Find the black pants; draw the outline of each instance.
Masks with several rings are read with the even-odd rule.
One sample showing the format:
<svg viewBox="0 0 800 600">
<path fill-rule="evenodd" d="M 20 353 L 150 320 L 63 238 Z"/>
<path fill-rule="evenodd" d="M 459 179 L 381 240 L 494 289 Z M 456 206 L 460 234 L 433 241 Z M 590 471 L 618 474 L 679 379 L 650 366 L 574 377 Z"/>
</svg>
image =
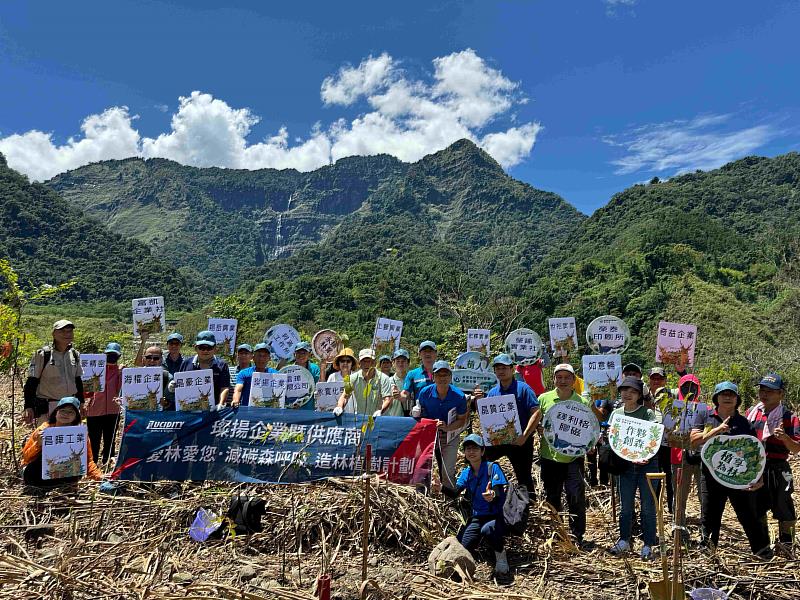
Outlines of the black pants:
<svg viewBox="0 0 800 600">
<path fill-rule="evenodd" d="M 102 462 L 108 462 L 109 458 L 114 454 L 115 438 L 116 431 L 119 418 L 119 414 L 113 414 L 86 418 L 88 433 L 93 456 L 96 462 L 101 462 L 100 455 L 100 450 L 101 440 L 103 441 Z"/>
<path fill-rule="evenodd" d="M 513 469 L 518 484 L 527 488 L 527 489 L 532 500 L 535 493 L 532 476 L 533 452 L 533 438 L 532 436 L 521 446 L 508 444 L 486 447 L 485 452 L 485 458 L 490 461 L 496 461 L 503 456 L 508 457 Z"/>
<path fill-rule="evenodd" d="M 770 540 L 766 521 L 762 519 L 758 509 L 758 493 L 745 490 L 732 489 L 719 484 L 712 476 L 704 465 L 700 482 L 702 510 L 702 532 L 704 537 L 711 540 L 716 546 L 719 542 L 720 529 L 726 502 L 730 500 L 734 512 L 748 539 L 752 552 L 756 553 L 769 546 Z"/>
<path fill-rule="evenodd" d="M 794 489 L 791 467 L 787 460 L 768 459 L 763 476 L 764 485 L 758 492 L 759 514 L 765 516 L 770 510 L 775 519 L 779 521 L 779 541 L 786 543 L 792 543 L 794 525 L 797 518 L 792 496 Z"/>
<path fill-rule="evenodd" d="M 673 513 L 673 503 L 674 495 L 672 478 L 671 459 L 671 448 L 668 446 L 661 446 L 657 454 L 659 472 L 665 473 L 665 484 L 667 504 L 670 513 Z"/>
<path fill-rule="evenodd" d="M 584 464 L 584 457 L 580 457 L 568 463 L 562 463 L 543 458 L 541 460 L 541 477 L 544 485 L 547 502 L 559 512 L 563 511 L 562 492 L 566 492 L 569 514 L 569 523 L 571 532 L 578 540 L 582 540 L 586 529 L 586 508 L 585 485 L 583 474 Z"/>
</svg>

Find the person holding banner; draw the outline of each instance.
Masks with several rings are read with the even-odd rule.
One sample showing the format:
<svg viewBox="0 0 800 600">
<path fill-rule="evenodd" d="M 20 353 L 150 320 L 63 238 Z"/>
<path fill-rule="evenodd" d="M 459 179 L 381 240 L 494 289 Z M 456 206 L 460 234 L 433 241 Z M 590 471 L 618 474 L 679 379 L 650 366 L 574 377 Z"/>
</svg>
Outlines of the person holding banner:
<svg viewBox="0 0 800 600">
<path fill-rule="evenodd" d="M 754 491 L 763 486 L 763 479 L 750 489 L 734 489 L 727 487 L 716 481 L 707 466 L 703 463 L 700 483 L 702 504 L 702 514 L 701 535 L 703 544 L 712 543 L 714 548 L 718 545 L 722 520 L 726 503 L 729 499 L 736 516 L 748 539 L 752 552 L 759 557 L 767 560 L 773 557 L 766 519 L 759 514 L 758 505 L 758 494 Z M 697 413 L 691 432 L 691 441 L 693 446 L 702 447 L 704 443 L 716 435 L 748 435 L 756 437 L 755 428 L 738 410 L 742 402 L 737 385 L 729 381 L 725 381 L 716 385 L 712 399 L 715 410 L 709 413 Z"/>
<path fill-rule="evenodd" d="M 237 346 L 236 351 L 236 357 L 237 363 L 231 371 L 231 385 L 230 387 L 235 389 L 237 378 L 239 372 L 249 368 L 252 366 L 253 354 L 253 347 L 249 344 L 244 343 Z"/>
<path fill-rule="evenodd" d="M 480 434 L 469 434 L 464 440 L 462 446 L 467 464 L 457 478 L 455 489 L 458 494 L 464 493 L 471 513 L 457 535 L 457 539 L 467 550 L 472 551 L 478 546 L 481 540 L 485 539 L 495 554 L 495 573 L 503 575 L 508 573 L 509 567 L 504 546 L 505 525 L 503 515 L 503 508 L 506 494 L 505 487 L 508 482 L 500 466 L 495 462 L 489 462 L 485 455 L 485 444 Z"/>
<path fill-rule="evenodd" d="M 26 484 L 35 487 L 51 487 L 74 483 L 80 480 L 80 477 L 72 477 L 43 480 L 42 475 L 42 432 L 48 428 L 80 425 L 81 421 L 80 411 L 81 407 L 80 401 L 74 397 L 65 397 L 57 402 L 55 409 L 50 414 L 47 421 L 41 425 L 28 437 L 22 450 L 23 479 Z M 87 477 L 94 480 L 102 480 L 102 474 L 94 461 L 90 441 L 87 434 L 86 444 L 87 460 Z"/>
<path fill-rule="evenodd" d="M 231 405 L 234 409 L 240 406 L 249 406 L 250 392 L 254 372 L 267 373 L 278 373 L 278 371 L 268 366 L 271 357 L 269 345 L 263 342 L 256 345 L 253 350 L 254 365 L 246 368 L 238 372 Z"/>
<path fill-rule="evenodd" d="M 315 384 L 319 381 L 321 373 L 320 367 L 317 364 L 310 361 L 311 354 L 312 350 L 311 345 L 307 342 L 302 341 L 295 344 L 293 348 L 294 364 L 302 367 L 309 371 L 312 374 Z"/>
<path fill-rule="evenodd" d="M 658 472 L 658 459 L 654 457 L 646 461 L 626 461 L 629 466 L 618 476 L 620 503 L 619 529 L 620 537 L 610 551 L 615 556 L 631 550 L 631 542 L 636 494 L 638 489 L 641 503 L 641 527 L 643 535 L 644 545 L 641 550 L 641 559 L 646 560 L 653 559 L 652 548 L 657 543 L 656 524 L 656 513 L 654 499 L 649 489 L 646 474 Z M 611 414 L 620 413 L 626 416 L 646 421 L 656 422 L 655 412 L 643 405 L 643 383 L 638 376 L 627 376 L 618 387 L 621 394 L 622 405 Z M 653 484 L 657 495 L 659 485 L 657 481 Z"/>
<path fill-rule="evenodd" d="M 409 416 L 411 408 L 409 403 L 404 402 L 401 391 L 402 393 L 410 362 L 409 352 L 402 348 L 395 351 L 392 356 L 392 364 L 394 369 L 394 373 L 390 379 L 392 387 L 393 406 L 395 403 L 401 408 L 403 416 Z"/>
<path fill-rule="evenodd" d="M 105 349 L 106 361 L 104 390 L 93 393 L 91 398 L 85 403 L 87 429 L 91 444 L 93 456 L 100 457 L 101 443 L 102 441 L 102 463 L 107 463 L 114 452 L 115 440 L 118 425 L 120 410 L 119 398 L 122 386 L 121 367 L 118 362 L 122 354 L 121 345 L 115 342 L 110 342 Z"/>
<path fill-rule="evenodd" d="M 213 370 L 213 379 L 214 399 L 218 405 L 224 404 L 230 386 L 230 371 L 227 363 L 215 356 L 216 338 L 213 332 L 205 330 L 197 334 L 194 346 L 197 353 L 192 359 L 186 359 L 179 370 L 181 372 L 208 369 Z"/>
<path fill-rule="evenodd" d="M 495 461 L 504 456 L 508 457 L 519 485 L 526 487 L 532 499 L 535 492 L 532 476 L 533 452 L 533 432 L 537 429 L 541 416 L 537 396 L 529 385 L 515 378 L 514 361 L 509 354 L 501 354 L 493 359 L 491 365 L 498 380 L 498 384 L 491 388 L 486 395 L 490 397 L 505 395 L 513 395 L 516 401 L 522 434 L 511 444 L 504 444 L 490 447 L 485 449 L 486 460 Z M 477 387 L 474 398 L 481 399 L 484 395 L 481 389 Z"/>
<path fill-rule="evenodd" d="M 800 420 L 783 402 L 785 398 L 785 385 L 781 375 L 774 373 L 769 373 L 760 380 L 758 393 L 759 403 L 750 410 L 746 418 L 754 425 L 757 436 L 765 446 L 767 460 L 764 475 L 764 486 L 759 493 L 760 512 L 765 516 L 770 509 L 774 518 L 779 521 L 779 543 L 792 547 L 794 540 L 796 512 L 792 496 L 794 489 L 791 467 L 788 462 L 789 455 L 800 453 Z"/>
<path fill-rule="evenodd" d="M 24 403 L 23 420 L 29 425 L 44 423 L 62 397 L 78 397 L 82 403 L 84 395 L 80 354 L 72 345 L 75 327 L 72 322 L 62 319 L 54 323 L 52 330 L 53 344 L 39 348 L 32 357 L 27 380 L 24 385 Z"/>
<path fill-rule="evenodd" d="M 375 368 L 374 351 L 368 348 L 359 351 L 359 358 L 360 369 L 350 377 L 351 391 L 345 388 L 340 397 L 338 406 L 333 411 L 335 416 L 340 416 L 352 398 L 356 413 L 376 417 L 387 414 L 392 404 L 391 389 L 389 378 Z"/>
<path fill-rule="evenodd" d="M 544 485 L 547 502 L 559 513 L 563 510 L 562 493 L 566 492 L 569 514 L 569 526 L 578 546 L 582 546 L 586 527 L 586 507 L 585 484 L 583 474 L 584 458 L 563 456 L 555 452 L 542 437 L 540 448 L 540 465 L 542 481 Z M 591 402 L 574 391 L 575 373 L 571 364 L 563 363 L 554 367 L 554 377 L 555 389 L 544 393 L 538 397 L 542 418 L 560 401 L 572 400 L 589 406 L 600 421 L 604 418 L 603 413 Z"/>
<path fill-rule="evenodd" d="M 155 344 L 145 349 L 142 358 L 144 363 L 140 366 L 151 367 L 162 367 L 162 388 L 163 390 L 161 402 L 162 411 L 176 411 L 175 394 L 171 384 L 173 377 L 169 370 L 163 364 L 163 354 L 161 348 Z"/>
<path fill-rule="evenodd" d="M 432 370 L 434 362 L 436 362 L 438 354 L 436 345 L 433 341 L 425 340 L 419 346 L 419 350 L 420 366 L 409 371 L 405 379 L 401 394 L 403 404 L 407 406 L 411 405 L 411 400 L 417 400 L 423 388 L 434 383 L 433 371 Z"/>
<path fill-rule="evenodd" d="M 437 438 L 434 455 L 439 469 L 441 483 L 446 496 L 454 496 L 456 487 L 455 471 L 458 452 L 459 436 L 453 436 L 449 442 L 447 432 L 460 430 L 465 425 L 467 418 L 467 404 L 464 392 L 452 385 L 452 371 L 448 362 L 439 360 L 432 367 L 435 383 L 422 389 L 417 399 L 417 403 L 412 411 L 412 416 L 433 419 L 437 421 Z M 448 424 L 449 413 L 454 408 L 456 412 L 456 418 Z"/>
<path fill-rule="evenodd" d="M 184 342 L 184 338 L 179 332 L 173 332 L 166 339 L 168 353 L 164 360 L 164 366 L 171 375 L 179 371 L 184 359 L 181 353 L 181 348 Z"/>
</svg>

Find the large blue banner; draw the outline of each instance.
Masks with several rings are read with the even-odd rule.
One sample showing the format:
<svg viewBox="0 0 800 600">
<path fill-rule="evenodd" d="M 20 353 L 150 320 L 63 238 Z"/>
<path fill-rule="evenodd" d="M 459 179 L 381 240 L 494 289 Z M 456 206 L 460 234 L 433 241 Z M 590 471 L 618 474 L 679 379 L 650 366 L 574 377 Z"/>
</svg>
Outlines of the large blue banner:
<svg viewBox="0 0 800 600">
<path fill-rule="evenodd" d="M 436 432 L 435 420 L 383 416 L 373 420 L 365 415 L 345 414 L 337 418 L 332 413 L 251 407 L 205 412 L 128 411 L 116 469 L 111 477 L 126 480 L 212 480 L 266 483 L 307 481 L 329 477 L 348 476 L 364 472 L 367 445 L 371 446 L 370 472 L 384 472 L 389 480 L 400 483 L 416 483 L 424 480 L 430 472 Z"/>
</svg>

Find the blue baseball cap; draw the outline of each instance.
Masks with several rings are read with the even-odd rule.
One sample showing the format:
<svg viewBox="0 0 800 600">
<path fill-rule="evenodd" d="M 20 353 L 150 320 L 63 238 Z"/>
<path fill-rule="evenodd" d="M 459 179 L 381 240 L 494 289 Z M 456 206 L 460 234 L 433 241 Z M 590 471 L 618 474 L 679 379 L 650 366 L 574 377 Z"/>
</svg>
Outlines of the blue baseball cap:
<svg viewBox="0 0 800 600">
<path fill-rule="evenodd" d="M 197 346 L 216 346 L 216 338 L 213 332 L 205 330 L 198 333 L 194 345 Z"/>
<path fill-rule="evenodd" d="M 297 343 L 293 346 L 293 353 L 298 351 L 300 350 L 304 350 L 311 353 L 312 349 L 310 343 L 309 343 L 305 341 L 302 341 Z"/>
<path fill-rule="evenodd" d="M 491 365 L 493 367 L 496 365 L 502 365 L 513 366 L 514 362 L 511 356 L 505 353 L 501 353 L 492 360 Z"/>
<path fill-rule="evenodd" d="M 167 344 L 171 341 L 177 341 L 181 344 L 185 343 L 184 342 L 184 338 L 181 333 L 176 332 L 172 332 L 167 338 Z"/>
<path fill-rule="evenodd" d="M 244 343 L 246 344 L 241 344 L 236 348 L 237 352 L 243 350 L 244 350 L 251 353 L 253 352 L 253 348 L 251 345 Z"/>
<path fill-rule="evenodd" d="M 410 360 L 410 356 L 408 352 L 404 349 L 397 349 L 392 355 L 392 360 L 393 360 L 399 357 L 403 357 L 409 360 Z"/>
<path fill-rule="evenodd" d="M 121 357 L 122 351 L 120 344 L 113 342 L 108 343 L 104 353 L 108 354 L 109 353 L 114 353 Z"/>
<path fill-rule="evenodd" d="M 461 446 L 463 447 L 470 443 L 474 444 L 480 448 L 484 448 L 485 444 L 483 438 L 477 434 L 473 433 L 466 436 L 462 442 Z"/>
<path fill-rule="evenodd" d="M 421 351 L 426 348 L 429 348 L 435 351 L 437 350 L 437 346 L 436 345 L 433 341 L 429 340 L 424 340 L 426 341 L 421 342 L 419 346 L 419 351 Z"/>
<path fill-rule="evenodd" d="M 388 355 L 381 355 L 378 359 L 378 364 L 379 364 L 385 360 L 391 362 L 392 358 Z"/>
<path fill-rule="evenodd" d="M 260 350 L 264 350 L 271 354 L 271 350 L 268 344 L 263 342 L 256 344 L 254 348 L 253 347 L 253 352 L 259 351 Z"/>
<path fill-rule="evenodd" d="M 769 373 L 763 377 L 759 383 L 759 386 L 764 386 L 775 390 L 784 389 L 784 383 L 782 377 L 776 373 Z"/>
<path fill-rule="evenodd" d="M 80 415 L 80 402 L 77 397 L 70 396 L 61 398 L 57 404 L 55 410 L 57 410 L 65 406 L 71 406 Z"/>
<path fill-rule="evenodd" d="M 432 372 L 435 373 L 440 370 L 446 370 L 452 372 L 452 370 L 448 362 L 444 360 L 439 360 L 434 363 L 432 368 Z"/>
<path fill-rule="evenodd" d="M 715 387 L 714 392 L 712 396 L 712 401 L 716 399 L 719 394 L 725 391 L 730 391 L 734 392 L 738 397 L 739 394 L 738 386 L 734 383 L 730 381 L 724 381 L 719 383 Z"/>
</svg>

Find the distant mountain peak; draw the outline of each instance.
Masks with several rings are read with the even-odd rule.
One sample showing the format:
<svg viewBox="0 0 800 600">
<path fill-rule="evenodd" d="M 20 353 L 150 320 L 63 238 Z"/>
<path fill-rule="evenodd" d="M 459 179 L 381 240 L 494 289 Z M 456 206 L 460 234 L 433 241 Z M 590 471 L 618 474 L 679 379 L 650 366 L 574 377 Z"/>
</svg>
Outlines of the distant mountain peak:
<svg viewBox="0 0 800 600">
<path fill-rule="evenodd" d="M 499 174 L 505 174 L 505 172 L 498 162 L 469 139 L 462 138 L 441 151 L 423 157 L 417 164 L 436 165 L 442 167 L 454 165 L 475 167 L 497 172 Z"/>
</svg>

